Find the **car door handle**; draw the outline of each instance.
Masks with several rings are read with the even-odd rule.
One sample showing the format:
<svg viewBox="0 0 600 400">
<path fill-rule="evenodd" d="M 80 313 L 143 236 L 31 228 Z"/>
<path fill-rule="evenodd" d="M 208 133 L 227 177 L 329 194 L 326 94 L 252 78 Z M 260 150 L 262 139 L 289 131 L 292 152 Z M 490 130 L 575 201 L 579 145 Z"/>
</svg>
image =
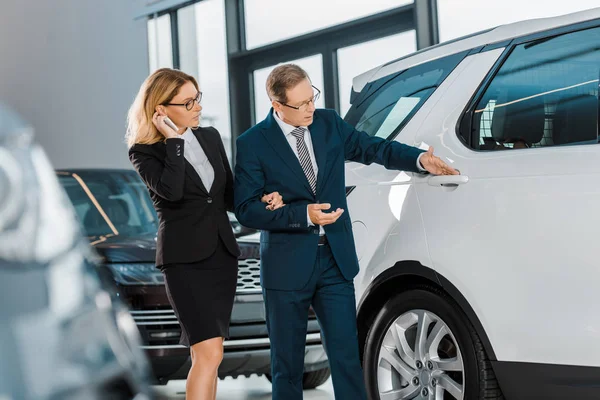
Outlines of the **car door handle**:
<svg viewBox="0 0 600 400">
<path fill-rule="evenodd" d="M 469 179 L 468 176 L 462 175 L 441 175 L 437 176 L 432 176 L 428 178 L 428 183 L 430 186 L 441 187 L 456 187 L 460 185 L 468 183 Z"/>
</svg>

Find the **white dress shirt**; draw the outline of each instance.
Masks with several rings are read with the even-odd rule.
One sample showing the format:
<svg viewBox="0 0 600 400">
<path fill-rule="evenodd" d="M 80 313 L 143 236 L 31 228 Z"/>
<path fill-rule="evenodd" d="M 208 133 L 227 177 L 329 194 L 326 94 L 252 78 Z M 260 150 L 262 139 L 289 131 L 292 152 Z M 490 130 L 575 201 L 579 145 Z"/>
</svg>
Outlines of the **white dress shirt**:
<svg viewBox="0 0 600 400">
<path fill-rule="evenodd" d="M 210 190 L 214 181 L 214 170 L 206 155 L 206 154 L 191 129 L 189 128 L 180 136 L 185 140 L 184 155 L 185 159 L 191 164 L 200 177 L 207 191 L 211 192 Z"/>
<path fill-rule="evenodd" d="M 276 111 L 273 111 L 273 114 L 276 121 L 284 134 L 286 139 L 292 150 L 298 159 L 299 161 L 299 157 L 296 143 L 297 141 L 296 137 L 290 133 L 297 127 L 288 124 L 279 118 Z M 318 167 L 315 156 L 310 133 L 307 127 L 302 127 L 305 128 L 304 135 L 304 140 L 307 147 L 312 166 L 314 171 L 315 177 L 318 176 Z M 310 219 L 307 206 L 307 220 L 308 226 L 315 226 Z M 324 228 L 320 225 L 320 236 L 325 234 Z M 284 201 L 285 204 L 285 198 Z"/>
</svg>

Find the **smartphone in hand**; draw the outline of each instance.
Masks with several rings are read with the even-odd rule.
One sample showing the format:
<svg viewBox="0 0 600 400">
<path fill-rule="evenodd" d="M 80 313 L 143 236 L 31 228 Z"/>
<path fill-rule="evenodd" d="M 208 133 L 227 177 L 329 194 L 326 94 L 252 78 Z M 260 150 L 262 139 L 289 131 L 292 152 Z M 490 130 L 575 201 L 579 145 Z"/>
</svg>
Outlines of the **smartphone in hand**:
<svg viewBox="0 0 600 400">
<path fill-rule="evenodd" d="M 178 131 L 179 128 L 171 121 L 169 117 L 166 117 L 164 120 L 165 124 L 171 128 L 176 131 Z"/>
</svg>

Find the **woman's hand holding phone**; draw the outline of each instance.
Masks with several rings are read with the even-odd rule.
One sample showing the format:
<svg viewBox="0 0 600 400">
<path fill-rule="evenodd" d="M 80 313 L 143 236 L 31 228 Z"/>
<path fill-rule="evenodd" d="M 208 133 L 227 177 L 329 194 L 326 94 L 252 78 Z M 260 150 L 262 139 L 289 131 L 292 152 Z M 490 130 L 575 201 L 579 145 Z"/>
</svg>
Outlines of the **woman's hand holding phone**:
<svg viewBox="0 0 600 400">
<path fill-rule="evenodd" d="M 158 111 L 154 113 L 152 120 L 155 126 L 160 133 L 166 138 L 178 138 L 179 136 L 175 125 L 167 116 Z"/>
</svg>

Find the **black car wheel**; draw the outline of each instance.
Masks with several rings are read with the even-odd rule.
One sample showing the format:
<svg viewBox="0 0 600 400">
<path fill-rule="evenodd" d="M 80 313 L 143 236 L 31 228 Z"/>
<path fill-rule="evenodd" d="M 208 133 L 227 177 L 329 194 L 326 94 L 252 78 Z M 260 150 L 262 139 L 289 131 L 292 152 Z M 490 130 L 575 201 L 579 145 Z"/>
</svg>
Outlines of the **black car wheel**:
<svg viewBox="0 0 600 400">
<path fill-rule="evenodd" d="M 331 373 L 329 367 L 321 369 L 315 371 L 307 372 L 303 373 L 303 389 L 313 389 L 325 383 L 329 378 Z M 271 383 L 272 381 L 272 376 L 269 374 L 264 374 Z"/>
<path fill-rule="evenodd" d="M 403 292 L 388 301 L 375 318 L 367 334 L 363 355 L 365 379 L 369 399 L 378 400 L 429 399 L 427 400 L 504 399 L 480 339 L 469 321 L 453 300 L 436 288 L 424 286 Z"/>
</svg>

